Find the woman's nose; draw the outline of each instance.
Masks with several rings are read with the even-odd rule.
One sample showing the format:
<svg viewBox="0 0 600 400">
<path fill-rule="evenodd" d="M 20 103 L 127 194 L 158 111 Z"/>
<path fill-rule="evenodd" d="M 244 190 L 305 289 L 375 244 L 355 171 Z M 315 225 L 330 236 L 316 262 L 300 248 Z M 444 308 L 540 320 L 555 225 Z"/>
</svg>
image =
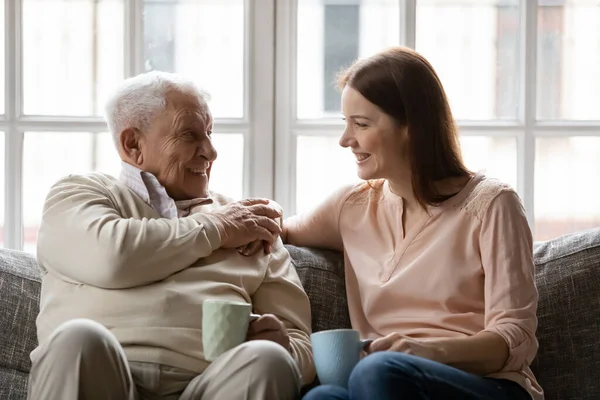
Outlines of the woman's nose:
<svg viewBox="0 0 600 400">
<path fill-rule="evenodd" d="M 349 130 L 346 128 L 343 133 L 339 140 L 339 145 L 342 147 L 347 148 L 345 147 L 350 147 L 352 138 L 350 132 L 349 134 Z"/>
</svg>

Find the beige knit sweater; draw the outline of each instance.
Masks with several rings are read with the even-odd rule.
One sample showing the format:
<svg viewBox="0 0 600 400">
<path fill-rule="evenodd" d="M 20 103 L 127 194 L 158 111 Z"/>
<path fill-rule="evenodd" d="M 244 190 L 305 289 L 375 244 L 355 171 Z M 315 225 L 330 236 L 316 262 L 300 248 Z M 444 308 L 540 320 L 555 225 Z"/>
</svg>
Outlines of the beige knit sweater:
<svg viewBox="0 0 600 400">
<path fill-rule="evenodd" d="M 291 353 L 297 361 L 305 382 L 311 382 L 315 374 L 310 341 L 310 309 L 308 297 L 303 290 L 288 253 L 279 240 L 270 255 L 258 254 L 245 258 L 236 251 L 220 249 L 220 237 L 216 227 L 203 213 L 227 203 L 222 197 L 215 195 L 213 204 L 202 206 L 193 214 L 184 218 L 165 219 L 117 179 L 98 173 L 87 175 L 72 175 L 61 180 L 52 187 L 46 201 L 39 236 L 37 253 L 43 276 L 39 316 L 37 322 L 39 343 L 44 343 L 59 325 L 73 318 L 89 318 L 103 324 L 117 337 L 130 361 L 160 363 L 201 373 L 208 365 L 203 356 L 201 335 L 202 303 L 205 299 L 224 299 L 251 303 L 256 314 L 272 313 L 284 322 L 291 339 Z M 34 349 L 32 359 L 37 357 Z"/>
</svg>

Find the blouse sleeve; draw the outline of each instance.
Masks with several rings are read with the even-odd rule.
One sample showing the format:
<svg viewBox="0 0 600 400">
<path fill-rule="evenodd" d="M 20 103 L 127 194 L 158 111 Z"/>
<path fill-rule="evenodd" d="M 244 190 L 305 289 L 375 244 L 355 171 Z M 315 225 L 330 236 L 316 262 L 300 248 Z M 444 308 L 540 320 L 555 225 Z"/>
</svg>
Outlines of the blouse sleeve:
<svg viewBox="0 0 600 400">
<path fill-rule="evenodd" d="M 536 316 L 538 296 L 534 278 L 533 239 L 520 199 L 514 191 L 505 191 L 495 198 L 483 218 L 480 240 L 481 255 L 485 277 L 485 331 L 496 333 L 505 340 L 509 348 L 509 357 L 501 371 L 519 371 L 532 363 L 538 348 L 538 342 L 535 335 L 537 324 Z"/>
<path fill-rule="evenodd" d="M 355 185 L 349 185 L 340 188 L 327 197 L 323 202 L 313 209 L 303 214 L 288 218 L 284 222 L 284 242 L 297 246 L 322 248 L 343 251 L 342 239 L 339 228 L 339 219 L 342 208 L 345 202 L 352 191 Z"/>
</svg>

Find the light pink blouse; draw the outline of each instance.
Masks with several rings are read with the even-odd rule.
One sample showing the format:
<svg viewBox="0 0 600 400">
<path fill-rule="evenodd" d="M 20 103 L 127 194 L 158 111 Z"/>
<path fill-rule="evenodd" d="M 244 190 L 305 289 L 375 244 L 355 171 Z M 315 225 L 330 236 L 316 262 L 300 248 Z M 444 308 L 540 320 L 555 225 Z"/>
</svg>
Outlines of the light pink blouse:
<svg viewBox="0 0 600 400">
<path fill-rule="evenodd" d="M 312 212 L 286 220 L 287 240 L 291 244 L 344 250 L 347 295 L 352 326 L 365 338 L 376 338 L 395 332 L 423 340 L 470 336 L 483 331 L 494 332 L 506 340 L 510 350 L 509 358 L 502 370 L 489 377 L 513 380 L 523 386 L 536 400 L 543 399 L 543 393 L 529 367 L 537 352 L 538 344 L 535 334 L 537 323 L 536 313 L 538 297 L 535 285 L 532 249 L 532 236 L 520 199 L 509 186 L 478 172 L 457 195 L 437 206 L 428 208 L 428 213 L 415 227 L 405 234 L 402 224 L 403 200 L 392 193 L 385 181 L 356 184 L 337 191 Z"/>
</svg>

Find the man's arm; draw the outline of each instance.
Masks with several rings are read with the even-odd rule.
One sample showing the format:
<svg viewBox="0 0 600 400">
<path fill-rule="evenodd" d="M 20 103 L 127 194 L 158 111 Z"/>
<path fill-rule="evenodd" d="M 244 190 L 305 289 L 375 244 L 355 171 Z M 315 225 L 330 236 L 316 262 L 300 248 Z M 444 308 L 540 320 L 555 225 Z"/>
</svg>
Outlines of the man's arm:
<svg viewBox="0 0 600 400">
<path fill-rule="evenodd" d="M 186 268 L 198 259 L 209 255 L 222 244 L 217 226 L 206 215 L 200 214 L 178 219 L 143 219 L 123 218 L 116 208 L 106 187 L 95 176 L 70 176 L 61 180 L 51 188 L 46 201 L 38 241 L 38 261 L 42 267 L 60 275 L 64 280 L 110 289 L 134 287 L 157 281 Z"/>
<path fill-rule="evenodd" d="M 254 312 L 261 314 L 273 314 L 286 326 L 290 341 L 290 352 L 298 364 L 304 384 L 312 383 L 315 377 L 315 370 L 310 339 L 311 327 L 311 316 L 309 299 L 302 286 L 299 278 L 293 265 L 289 254 L 279 239 L 273 246 L 265 278 L 252 297 Z"/>
</svg>

